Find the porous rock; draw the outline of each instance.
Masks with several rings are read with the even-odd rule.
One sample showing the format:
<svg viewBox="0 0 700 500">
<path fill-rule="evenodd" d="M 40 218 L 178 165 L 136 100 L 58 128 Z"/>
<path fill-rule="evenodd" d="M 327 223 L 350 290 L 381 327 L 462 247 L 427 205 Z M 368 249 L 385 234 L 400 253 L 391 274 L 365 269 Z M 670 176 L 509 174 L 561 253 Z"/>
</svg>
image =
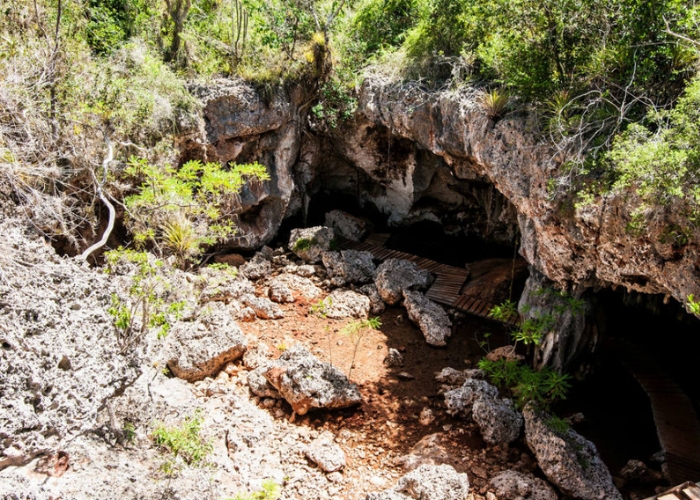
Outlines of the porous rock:
<svg viewBox="0 0 700 500">
<path fill-rule="evenodd" d="M 557 500 L 557 495 L 551 486 L 545 481 L 530 474 L 508 469 L 490 480 L 489 484 L 497 498 L 500 500 Z"/>
<path fill-rule="evenodd" d="M 422 293 L 406 290 L 403 291 L 404 301 L 404 305 L 410 319 L 419 326 L 428 344 L 435 346 L 446 346 L 446 340 L 451 334 L 452 323 L 449 317 L 442 307 L 425 297 Z"/>
<path fill-rule="evenodd" d="M 333 319 L 354 318 L 368 318 L 370 309 L 370 299 L 362 294 L 349 290 L 334 290 L 323 302 L 326 316 Z"/>
<path fill-rule="evenodd" d="M 248 307 L 252 308 L 254 310 L 257 317 L 263 319 L 279 319 L 284 317 L 284 313 L 279 305 L 264 297 L 257 297 L 251 294 L 241 297 L 241 303 Z"/>
<path fill-rule="evenodd" d="M 326 436 L 323 436 L 313 441 L 306 449 L 305 454 L 307 458 L 318 465 L 319 468 L 325 472 L 330 473 L 343 469 L 346 465 L 346 456 L 341 447 Z"/>
<path fill-rule="evenodd" d="M 495 399 L 498 395 L 498 391 L 496 387 L 483 380 L 471 379 L 467 379 L 462 386 L 456 389 L 446 392 L 444 396 L 448 414 L 452 416 L 470 417 L 473 405 L 477 398 L 482 394 Z"/>
<path fill-rule="evenodd" d="M 341 237 L 354 241 L 361 241 L 369 232 L 371 225 L 367 220 L 355 216 L 340 210 L 333 210 L 325 214 L 325 226 L 333 228 L 336 234 Z"/>
<path fill-rule="evenodd" d="M 323 291 L 313 283 L 309 278 L 294 274 L 288 273 L 283 273 L 269 281 L 270 291 L 275 287 L 283 287 L 291 291 L 292 296 L 294 300 L 298 300 L 301 297 L 311 300 L 318 298 L 323 294 Z M 307 266 L 299 266 L 301 268 Z"/>
<path fill-rule="evenodd" d="M 466 473 L 457 473 L 451 465 L 441 464 L 443 465 L 421 465 L 404 476 L 399 480 L 395 490 L 416 500 L 464 500 L 469 492 L 469 481 Z"/>
<path fill-rule="evenodd" d="M 409 454 L 398 458 L 394 460 L 394 464 L 401 466 L 408 472 L 422 465 L 437 465 L 445 463 L 450 460 L 450 456 L 447 450 L 442 444 L 442 435 L 438 433 L 434 433 L 424 437 L 413 446 Z"/>
<path fill-rule="evenodd" d="M 254 281 L 258 280 L 270 275 L 272 271 L 272 266 L 269 260 L 261 253 L 256 253 L 254 257 L 243 265 L 239 267 L 240 274 L 244 277 Z"/>
<path fill-rule="evenodd" d="M 281 397 L 279 393 L 271 383 L 265 378 L 264 374 L 269 367 L 269 363 L 255 369 L 248 373 L 247 379 L 248 385 L 252 393 L 257 396 L 263 398 L 273 398 L 277 399 Z"/>
<path fill-rule="evenodd" d="M 243 356 L 243 364 L 247 369 L 252 370 L 256 369 L 268 362 L 271 357 L 269 347 L 264 343 L 260 343 L 253 347 L 248 349 Z"/>
<path fill-rule="evenodd" d="M 479 427 L 483 438 L 489 444 L 494 445 L 512 442 L 519 437 L 523 422 L 523 416 L 515 409 L 511 400 L 491 397 L 489 395 L 481 394 L 475 399 L 472 409 L 472 417 Z"/>
<path fill-rule="evenodd" d="M 333 229 L 322 226 L 307 228 L 301 228 L 293 229 L 290 236 L 289 247 L 296 255 L 308 263 L 315 263 L 320 262 L 322 253 L 329 250 L 334 237 Z"/>
<path fill-rule="evenodd" d="M 433 279 L 429 272 L 419 269 L 415 263 L 401 259 L 388 259 L 378 266 L 375 282 L 379 294 L 384 302 L 390 305 L 398 305 L 403 298 L 403 292 L 406 290 L 419 290 L 428 288 L 432 283 Z"/>
<path fill-rule="evenodd" d="M 376 275 L 376 267 L 373 261 L 373 256 L 370 252 L 351 250 L 344 250 L 339 252 L 335 251 L 323 252 L 322 257 L 322 262 L 331 278 L 340 278 L 347 283 L 358 284 L 363 284 L 372 282 Z"/>
<path fill-rule="evenodd" d="M 279 280 L 273 280 L 269 286 L 268 293 L 269 297 L 273 302 L 282 303 L 290 303 L 295 301 L 294 296 L 292 291 L 288 284 L 283 282 Z"/>
<path fill-rule="evenodd" d="M 385 308 L 385 304 L 378 292 L 377 288 L 375 284 L 368 284 L 359 288 L 357 291 L 368 297 L 370 300 L 370 314 L 374 315 L 378 315 L 384 312 Z"/>
<path fill-rule="evenodd" d="M 252 283 L 244 277 L 240 275 L 236 276 L 228 272 L 205 268 L 200 273 L 205 277 L 206 281 L 199 298 L 201 303 L 212 301 L 222 301 L 228 303 L 239 298 L 244 295 L 254 293 L 255 289 Z"/>
<path fill-rule="evenodd" d="M 548 414 L 535 410 L 530 404 L 524 409 L 526 442 L 536 457 L 540 467 L 551 483 L 557 486 L 564 494 L 580 500 L 621 500 L 622 497 L 614 485 L 609 471 L 598 454 L 595 445 L 571 429 L 561 432 L 553 430 L 547 424 Z"/>
<path fill-rule="evenodd" d="M 172 326 L 165 343 L 163 355 L 170 370 L 175 376 L 191 382 L 199 380 L 217 373 L 228 363 L 241 357 L 247 348 L 247 340 L 225 306 L 218 303 L 212 303 L 201 310 L 194 321 L 179 321 Z"/>
<path fill-rule="evenodd" d="M 271 364 L 264 372 L 265 378 L 277 389 L 280 394 L 292 407 L 297 414 L 302 415 L 315 408 L 325 409 L 346 408 L 359 404 L 362 400 L 360 393 L 356 385 L 349 382 L 346 376 L 332 365 L 320 361 L 302 346 L 297 344 L 284 352 L 277 361 Z"/>
</svg>

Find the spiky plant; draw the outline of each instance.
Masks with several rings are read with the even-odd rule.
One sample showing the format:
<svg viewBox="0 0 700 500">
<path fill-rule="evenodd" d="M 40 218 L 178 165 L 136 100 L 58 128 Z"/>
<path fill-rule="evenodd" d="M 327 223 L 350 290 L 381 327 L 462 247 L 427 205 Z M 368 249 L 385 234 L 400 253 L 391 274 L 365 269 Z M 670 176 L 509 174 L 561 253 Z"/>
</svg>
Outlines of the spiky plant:
<svg viewBox="0 0 700 500">
<path fill-rule="evenodd" d="M 488 117 L 492 119 L 496 119 L 502 117 L 507 110 L 510 101 L 510 97 L 506 91 L 497 89 L 493 89 L 489 91 L 485 91 L 480 95 L 478 100 L 481 107 Z"/>
</svg>

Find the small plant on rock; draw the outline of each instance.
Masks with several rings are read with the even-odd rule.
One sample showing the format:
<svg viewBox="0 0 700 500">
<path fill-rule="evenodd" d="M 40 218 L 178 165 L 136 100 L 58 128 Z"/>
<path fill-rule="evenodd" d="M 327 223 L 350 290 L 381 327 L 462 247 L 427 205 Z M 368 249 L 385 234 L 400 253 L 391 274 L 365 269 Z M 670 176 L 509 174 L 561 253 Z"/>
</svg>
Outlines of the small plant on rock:
<svg viewBox="0 0 700 500">
<path fill-rule="evenodd" d="M 510 99 L 509 95 L 504 91 L 496 89 L 485 91 L 479 96 L 479 103 L 483 110 L 489 118 L 494 119 L 502 117 L 506 112 Z"/>
<path fill-rule="evenodd" d="M 313 244 L 313 240 L 308 238 L 299 238 L 295 243 L 293 247 L 293 251 L 297 252 L 309 250 Z"/>
<path fill-rule="evenodd" d="M 258 491 L 250 493 L 239 493 L 234 497 L 225 500 L 277 500 L 280 496 L 280 489 L 279 485 L 269 478 L 268 480 L 263 481 L 261 485 L 262 489 Z"/>
<path fill-rule="evenodd" d="M 201 429 L 203 421 L 202 411 L 198 409 L 192 416 L 186 418 L 180 426 L 166 426 L 162 424 L 158 424 L 152 435 L 155 444 L 167 450 L 174 455 L 174 460 L 168 460 L 161 466 L 161 470 L 167 475 L 172 476 L 177 474 L 178 467 L 175 459 L 180 459 L 190 466 L 199 467 L 205 464 L 205 459 L 213 450 L 212 444 L 201 435 Z"/>
</svg>

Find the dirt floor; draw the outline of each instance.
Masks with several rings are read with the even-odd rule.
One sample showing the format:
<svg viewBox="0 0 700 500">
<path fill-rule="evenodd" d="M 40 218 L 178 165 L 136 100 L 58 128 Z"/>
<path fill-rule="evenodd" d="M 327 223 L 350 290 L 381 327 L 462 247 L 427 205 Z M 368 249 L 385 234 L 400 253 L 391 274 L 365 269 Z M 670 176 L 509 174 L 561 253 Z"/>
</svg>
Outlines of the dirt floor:
<svg viewBox="0 0 700 500">
<path fill-rule="evenodd" d="M 488 349 L 508 344 L 508 335 L 500 324 L 469 316 L 460 319 L 446 347 L 439 348 L 427 345 L 419 329 L 409 321 L 403 308 L 390 307 L 380 316 L 381 328 L 364 330 L 359 338 L 343 334 L 343 329 L 351 320 L 332 320 L 312 311 L 313 303 L 298 301 L 282 306 L 287 317 L 274 321 L 256 321 L 240 325 L 248 337 L 266 343 L 275 357 L 295 343 L 302 343 L 318 357 L 338 367 L 360 387 L 364 402 L 360 407 L 342 411 L 310 413 L 302 417 L 295 416 L 286 402 L 277 405 L 278 416 L 292 420 L 297 424 L 320 430 L 329 430 L 340 437 L 349 462 L 338 498 L 363 498 L 366 493 L 391 486 L 405 471 L 394 461 L 410 453 L 411 448 L 424 437 L 433 434 L 450 459 L 444 460 L 458 471 L 468 473 L 474 498 L 478 500 L 488 492 L 488 480 L 504 470 L 513 469 L 541 474 L 532 455 L 522 437 L 511 445 L 492 447 L 483 441 L 475 424 L 448 415 L 434 375 L 445 367 L 460 369 L 475 367 L 485 353 L 484 334 L 491 333 Z M 646 485 L 624 491 L 626 498 L 639 499 L 653 494 L 655 485 Z M 390 348 L 400 350 L 405 362 L 401 367 L 386 367 L 384 360 Z M 570 406 L 572 413 L 577 409 L 575 404 Z"/>
</svg>

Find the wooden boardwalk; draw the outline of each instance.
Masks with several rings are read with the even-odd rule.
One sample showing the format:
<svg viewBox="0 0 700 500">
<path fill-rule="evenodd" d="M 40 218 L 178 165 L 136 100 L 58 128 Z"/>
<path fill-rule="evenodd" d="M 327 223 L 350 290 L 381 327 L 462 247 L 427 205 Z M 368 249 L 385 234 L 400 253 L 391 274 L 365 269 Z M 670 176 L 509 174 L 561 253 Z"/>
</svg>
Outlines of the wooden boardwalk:
<svg viewBox="0 0 700 500">
<path fill-rule="evenodd" d="M 642 387 L 649 397 L 660 443 L 665 452 L 670 477 L 673 483 L 680 483 L 686 481 L 697 481 L 700 477 L 700 424 L 691 400 L 663 370 L 654 359 L 640 348 L 630 342 L 612 338 L 609 344 L 621 361 Z"/>
<path fill-rule="evenodd" d="M 384 246 L 389 236 L 385 234 L 373 234 L 363 242 L 356 242 L 345 239 L 340 241 L 340 248 L 371 252 L 376 260 L 401 259 L 413 262 L 421 269 L 426 270 L 436 275 L 436 280 L 426 293 L 426 297 L 445 306 L 454 308 L 466 313 L 493 320 L 488 313 L 495 304 L 480 299 L 471 295 L 466 295 L 461 292 L 467 282 L 470 273 L 468 268 L 462 268 L 441 263 L 401 251 L 389 249 Z M 504 322 L 509 325 L 519 325 L 519 319 L 517 315 Z"/>
</svg>

